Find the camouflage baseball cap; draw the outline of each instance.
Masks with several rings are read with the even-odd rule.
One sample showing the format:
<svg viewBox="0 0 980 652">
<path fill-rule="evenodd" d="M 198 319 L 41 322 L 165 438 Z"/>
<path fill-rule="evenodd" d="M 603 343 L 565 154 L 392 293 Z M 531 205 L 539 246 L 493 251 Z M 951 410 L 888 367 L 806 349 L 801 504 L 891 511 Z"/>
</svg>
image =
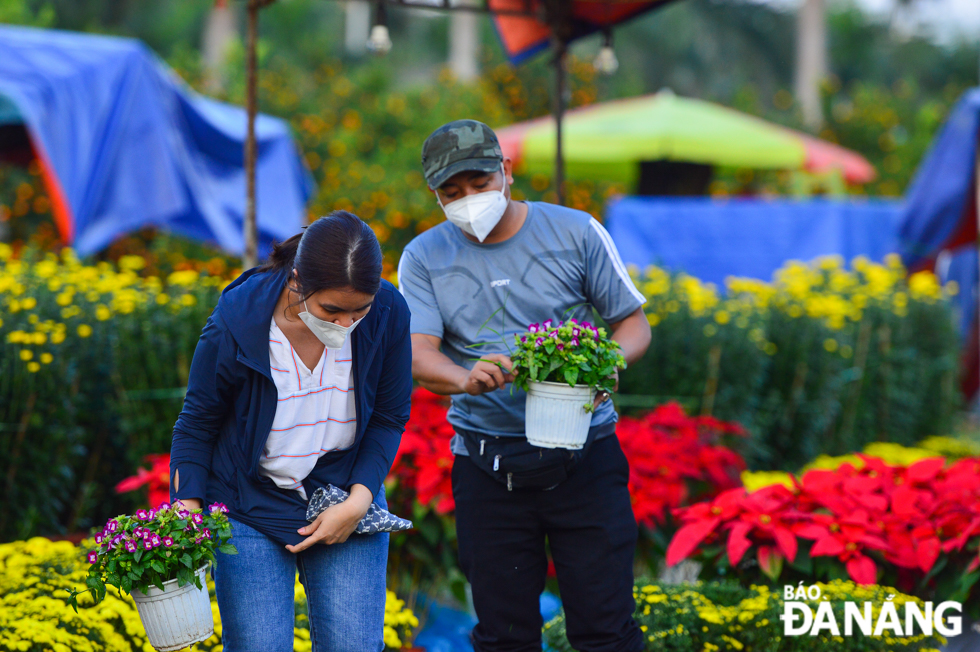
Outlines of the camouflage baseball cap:
<svg viewBox="0 0 980 652">
<path fill-rule="evenodd" d="M 444 125 L 432 133 L 425 141 L 422 148 L 422 158 L 423 172 L 430 189 L 436 189 L 457 173 L 467 171 L 493 172 L 499 169 L 503 158 L 502 151 L 495 134 L 486 124 L 473 120 L 457 120 Z"/>
</svg>

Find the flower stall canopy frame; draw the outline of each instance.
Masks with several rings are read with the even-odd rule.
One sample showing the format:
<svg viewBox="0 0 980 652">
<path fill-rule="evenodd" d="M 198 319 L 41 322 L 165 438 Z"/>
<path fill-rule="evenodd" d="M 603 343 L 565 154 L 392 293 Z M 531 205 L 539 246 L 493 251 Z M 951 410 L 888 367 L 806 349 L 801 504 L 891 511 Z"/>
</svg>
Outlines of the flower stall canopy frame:
<svg viewBox="0 0 980 652">
<path fill-rule="evenodd" d="M 193 93 L 147 48 L 138 40 L 0 25 L 0 92 L 20 115 L 50 197 L 55 221 L 63 240 L 83 254 L 95 253 L 123 234 L 151 226 L 215 244 L 232 254 L 242 253 L 246 179 L 243 155 L 247 114 L 241 109 Z M 259 231 L 262 248 L 267 252 L 272 240 L 286 238 L 300 231 L 314 184 L 285 121 L 261 115 L 257 120 Z"/>
</svg>

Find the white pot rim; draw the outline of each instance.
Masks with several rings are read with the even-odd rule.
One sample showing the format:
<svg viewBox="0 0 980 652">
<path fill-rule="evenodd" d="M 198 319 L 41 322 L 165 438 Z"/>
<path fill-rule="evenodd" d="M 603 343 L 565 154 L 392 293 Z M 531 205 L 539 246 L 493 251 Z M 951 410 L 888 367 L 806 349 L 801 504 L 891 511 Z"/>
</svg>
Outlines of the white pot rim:
<svg viewBox="0 0 980 652">
<path fill-rule="evenodd" d="M 139 594 L 142 599 L 164 597 L 178 590 L 191 590 L 187 587 L 197 590 L 197 587 L 192 582 L 183 586 L 178 586 L 179 578 L 175 578 L 163 582 L 164 590 L 161 592 L 157 586 L 151 584 L 147 589 L 148 593 L 143 593 L 134 587 L 129 595 Z M 194 575 L 205 575 L 211 561 L 207 561 L 194 572 Z"/>
</svg>

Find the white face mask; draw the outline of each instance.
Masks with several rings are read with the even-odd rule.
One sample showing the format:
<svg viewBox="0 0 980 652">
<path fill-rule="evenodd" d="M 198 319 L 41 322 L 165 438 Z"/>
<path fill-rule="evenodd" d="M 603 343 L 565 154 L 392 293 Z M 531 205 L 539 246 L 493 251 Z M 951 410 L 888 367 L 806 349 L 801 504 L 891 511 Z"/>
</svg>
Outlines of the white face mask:
<svg viewBox="0 0 980 652">
<path fill-rule="evenodd" d="M 446 205 L 442 204 L 440 196 L 436 193 L 437 201 L 446 215 L 447 219 L 465 232 L 475 237 L 482 243 L 503 217 L 508 204 L 508 200 L 503 190 L 494 190 L 469 195 L 454 201 Z M 500 169 L 503 173 L 503 164 Z"/>
<path fill-rule="evenodd" d="M 341 349 L 349 335 L 363 319 L 363 317 L 354 322 L 348 327 L 344 327 L 337 324 L 320 319 L 308 312 L 308 307 L 304 299 L 304 305 L 305 311 L 299 313 L 300 318 L 327 349 Z"/>
</svg>

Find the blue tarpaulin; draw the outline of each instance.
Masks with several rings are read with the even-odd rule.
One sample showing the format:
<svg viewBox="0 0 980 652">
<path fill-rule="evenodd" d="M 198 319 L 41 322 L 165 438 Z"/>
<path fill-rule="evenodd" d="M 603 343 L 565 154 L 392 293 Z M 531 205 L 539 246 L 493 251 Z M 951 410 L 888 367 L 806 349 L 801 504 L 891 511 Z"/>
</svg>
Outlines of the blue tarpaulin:
<svg viewBox="0 0 980 652">
<path fill-rule="evenodd" d="M 897 251 L 897 230 L 901 204 L 894 201 L 810 201 L 651 197 L 627 197 L 611 203 L 606 210 L 606 226 L 614 240 L 624 261 L 642 268 L 653 263 L 675 271 L 682 271 L 705 281 L 722 285 L 726 276 L 742 276 L 769 280 L 774 272 L 788 260 L 810 260 L 819 256 L 836 254 L 848 261 L 859 255 L 880 261 L 886 254 Z"/>
<path fill-rule="evenodd" d="M 899 228 L 899 251 L 909 269 L 935 269 L 942 277 L 956 280 L 962 289 L 960 294 L 961 328 L 969 335 L 964 353 L 964 362 L 968 373 L 964 375 L 963 390 L 968 397 L 973 396 L 980 385 L 980 364 L 978 358 L 977 294 L 980 281 L 977 250 L 978 227 L 977 204 L 977 151 L 980 134 L 980 88 L 970 90 L 961 97 L 919 168 L 907 194 Z"/>
<path fill-rule="evenodd" d="M 146 47 L 137 40 L 0 25 L 0 93 L 18 110 L 40 164 L 60 233 L 82 255 L 98 251 L 123 234 L 145 227 L 156 227 L 215 244 L 237 255 L 244 251 L 243 224 L 246 189 L 243 154 L 246 126 L 246 111 L 201 96 L 192 91 Z M 260 115 L 256 122 L 258 147 L 256 211 L 261 253 L 267 253 L 271 239 L 283 239 L 297 233 L 305 222 L 305 205 L 314 187 L 285 121 Z"/>
</svg>

